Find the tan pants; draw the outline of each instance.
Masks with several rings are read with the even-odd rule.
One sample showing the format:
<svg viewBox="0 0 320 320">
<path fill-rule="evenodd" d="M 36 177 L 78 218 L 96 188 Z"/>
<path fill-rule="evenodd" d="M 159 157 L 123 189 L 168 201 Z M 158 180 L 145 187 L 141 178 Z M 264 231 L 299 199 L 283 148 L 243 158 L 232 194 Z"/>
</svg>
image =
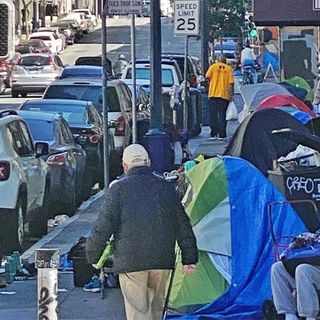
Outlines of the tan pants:
<svg viewBox="0 0 320 320">
<path fill-rule="evenodd" d="M 166 283 L 171 270 L 147 270 L 143 271 L 120 274 L 119 277 L 121 289 L 124 299 L 127 320 L 159 320 L 161 319 L 166 293 Z"/>
</svg>

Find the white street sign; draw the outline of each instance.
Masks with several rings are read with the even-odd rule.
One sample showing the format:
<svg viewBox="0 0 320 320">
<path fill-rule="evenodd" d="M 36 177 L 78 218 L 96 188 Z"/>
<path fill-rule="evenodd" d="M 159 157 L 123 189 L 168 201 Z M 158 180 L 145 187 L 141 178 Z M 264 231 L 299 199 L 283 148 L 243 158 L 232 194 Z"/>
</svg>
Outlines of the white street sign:
<svg viewBox="0 0 320 320">
<path fill-rule="evenodd" d="M 174 33 L 177 35 L 199 35 L 199 26 L 200 4 L 200 0 L 175 0 L 174 5 Z"/>
<path fill-rule="evenodd" d="M 108 14 L 113 15 L 120 15 L 137 14 L 141 14 L 142 12 L 142 0 L 109 0 L 107 1 L 107 5 L 108 11 L 107 9 Z"/>
</svg>

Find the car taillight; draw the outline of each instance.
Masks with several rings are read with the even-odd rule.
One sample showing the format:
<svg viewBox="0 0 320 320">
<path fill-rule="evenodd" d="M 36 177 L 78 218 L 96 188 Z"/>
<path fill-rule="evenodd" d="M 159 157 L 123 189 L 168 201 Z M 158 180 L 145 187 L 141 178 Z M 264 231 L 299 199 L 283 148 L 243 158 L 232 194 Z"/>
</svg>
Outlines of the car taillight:
<svg viewBox="0 0 320 320">
<path fill-rule="evenodd" d="M 115 136 L 125 136 L 126 122 L 126 120 L 124 116 L 120 116 L 117 120 L 116 123 Z"/>
<path fill-rule="evenodd" d="M 7 162 L 0 162 L 0 181 L 5 181 L 9 179 L 10 173 L 10 164 Z"/>
<path fill-rule="evenodd" d="M 189 78 L 189 82 L 191 87 L 197 87 L 197 76 L 195 74 L 191 74 Z"/>
<path fill-rule="evenodd" d="M 56 71 L 57 69 L 57 68 L 52 58 L 50 56 L 49 64 L 51 67 L 52 71 Z"/>
<path fill-rule="evenodd" d="M 47 162 L 48 165 L 63 166 L 67 163 L 68 159 L 68 154 L 66 153 L 62 153 L 60 154 L 56 154 L 49 157 L 46 162 Z"/>
<path fill-rule="evenodd" d="M 8 63 L 5 61 L 0 61 L 0 71 L 6 71 L 10 68 L 8 68 Z"/>
<path fill-rule="evenodd" d="M 77 140 L 80 144 L 84 144 L 88 141 L 93 144 L 96 144 L 102 141 L 103 138 L 102 135 L 96 134 L 81 134 L 77 139 Z"/>
</svg>

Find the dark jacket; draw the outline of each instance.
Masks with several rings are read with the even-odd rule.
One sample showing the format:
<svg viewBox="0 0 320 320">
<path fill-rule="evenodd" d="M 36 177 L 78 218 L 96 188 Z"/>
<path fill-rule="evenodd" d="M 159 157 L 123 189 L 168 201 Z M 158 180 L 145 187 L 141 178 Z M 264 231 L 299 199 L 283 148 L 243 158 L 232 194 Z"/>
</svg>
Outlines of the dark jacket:
<svg viewBox="0 0 320 320">
<path fill-rule="evenodd" d="M 178 195 L 171 184 L 154 176 L 149 167 L 134 167 L 128 171 L 125 177 L 115 184 L 107 191 L 104 202 L 99 211 L 99 215 L 92 228 L 92 235 L 87 239 L 86 250 L 89 263 L 96 263 L 102 253 L 109 238 L 113 233 L 115 238 L 114 247 L 114 272 L 122 273 L 152 269 L 173 269 L 175 262 L 175 245 L 177 241 L 182 253 L 182 261 L 184 265 L 197 263 L 198 257 L 196 242 L 189 219 L 180 203 Z"/>
</svg>

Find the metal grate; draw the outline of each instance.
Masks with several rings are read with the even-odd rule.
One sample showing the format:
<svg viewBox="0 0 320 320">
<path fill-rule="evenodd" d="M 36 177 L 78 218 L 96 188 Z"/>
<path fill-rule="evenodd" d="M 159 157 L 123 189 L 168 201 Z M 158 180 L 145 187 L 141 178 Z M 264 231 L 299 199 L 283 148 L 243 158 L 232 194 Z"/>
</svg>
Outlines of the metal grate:
<svg viewBox="0 0 320 320">
<path fill-rule="evenodd" d="M 9 32 L 8 34 L 9 22 L 9 9 L 7 5 L 5 4 L 0 4 L 0 52 L 0 58 L 1 56 L 5 56 L 7 55 L 9 50 L 8 43 L 8 38 Z"/>
</svg>

